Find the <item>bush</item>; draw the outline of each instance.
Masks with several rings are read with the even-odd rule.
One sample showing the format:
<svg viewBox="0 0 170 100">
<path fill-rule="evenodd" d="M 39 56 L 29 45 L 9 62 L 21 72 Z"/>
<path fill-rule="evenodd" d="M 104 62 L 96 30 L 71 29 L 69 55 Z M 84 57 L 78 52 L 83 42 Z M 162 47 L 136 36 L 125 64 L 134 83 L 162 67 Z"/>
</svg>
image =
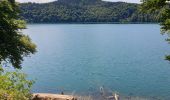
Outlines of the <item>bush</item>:
<svg viewBox="0 0 170 100">
<path fill-rule="evenodd" d="M 34 83 L 33 81 L 29 80 L 26 79 L 26 75 L 25 74 L 18 71 L 10 72 L 4 71 L 0 66 L 0 100 L 30 100 L 32 96 L 31 91 L 32 84 Z"/>
</svg>

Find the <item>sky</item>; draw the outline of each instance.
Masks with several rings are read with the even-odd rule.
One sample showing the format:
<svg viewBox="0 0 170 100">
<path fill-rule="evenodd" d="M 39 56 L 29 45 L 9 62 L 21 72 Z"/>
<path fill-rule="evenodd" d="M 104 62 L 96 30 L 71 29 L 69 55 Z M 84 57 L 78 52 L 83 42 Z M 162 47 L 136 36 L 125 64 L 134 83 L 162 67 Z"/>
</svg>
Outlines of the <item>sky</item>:
<svg viewBox="0 0 170 100">
<path fill-rule="evenodd" d="M 31 2 L 44 3 L 54 1 L 56 0 L 16 0 L 16 1 L 24 3 L 22 2 Z M 140 3 L 140 0 L 103 0 L 106 1 L 110 1 L 115 2 L 120 1 L 134 3 Z"/>
</svg>

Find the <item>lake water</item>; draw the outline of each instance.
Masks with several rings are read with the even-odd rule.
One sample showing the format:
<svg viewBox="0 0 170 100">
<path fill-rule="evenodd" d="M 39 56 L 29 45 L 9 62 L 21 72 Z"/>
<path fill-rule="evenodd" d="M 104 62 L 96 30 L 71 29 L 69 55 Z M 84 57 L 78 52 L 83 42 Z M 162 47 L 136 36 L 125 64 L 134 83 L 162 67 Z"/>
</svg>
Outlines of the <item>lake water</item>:
<svg viewBox="0 0 170 100">
<path fill-rule="evenodd" d="M 158 97 L 169 100 L 170 98 L 170 63 L 164 60 L 164 56 L 167 54 L 170 54 L 170 45 L 165 41 L 166 37 L 160 34 L 160 26 L 156 24 L 29 24 L 28 29 L 24 30 L 24 33 L 28 34 L 37 45 L 38 52 L 30 57 L 26 58 L 23 65 L 24 66 L 23 71 L 27 73 L 29 77 L 37 80 L 33 88 L 33 92 L 42 92 L 59 93 L 63 91 L 67 93 L 83 94 L 87 95 L 96 94 L 98 93 L 101 87 L 110 92 L 112 91 L 116 91 L 120 94 L 144 97 Z"/>
</svg>

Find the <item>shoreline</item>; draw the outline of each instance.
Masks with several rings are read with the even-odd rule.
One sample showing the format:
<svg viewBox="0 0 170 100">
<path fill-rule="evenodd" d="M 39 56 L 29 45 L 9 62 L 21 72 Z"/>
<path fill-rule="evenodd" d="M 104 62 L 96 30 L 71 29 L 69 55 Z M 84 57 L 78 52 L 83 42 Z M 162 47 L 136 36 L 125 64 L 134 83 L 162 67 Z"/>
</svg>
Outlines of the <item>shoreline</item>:
<svg viewBox="0 0 170 100">
<path fill-rule="evenodd" d="M 102 97 L 94 98 L 92 97 L 94 96 L 84 96 L 76 95 L 62 94 L 46 93 L 33 93 L 33 97 L 32 100 L 164 100 L 160 98 L 148 98 L 144 97 L 130 96 L 124 96 L 117 94 L 116 93 L 110 96 L 105 97 L 101 98 Z"/>
<path fill-rule="evenodd" d="M 160 22 L 60 22 L 56 23 L 58 22 L 53 23 L 47 22 L 48 23 L 43 23 L 39 22 L 41 23 L 37 22 L 38 23 L 34 22 L 27 22 L 27 24 L 160 24 Z"/>
<path fill-rule="evenodd" d="M 59 94 L 45 93 L 33 93 L 33 97 L 32 100 L 77 100 L 77 98 L 71 95 L 65 95 Z"/>
</svg>

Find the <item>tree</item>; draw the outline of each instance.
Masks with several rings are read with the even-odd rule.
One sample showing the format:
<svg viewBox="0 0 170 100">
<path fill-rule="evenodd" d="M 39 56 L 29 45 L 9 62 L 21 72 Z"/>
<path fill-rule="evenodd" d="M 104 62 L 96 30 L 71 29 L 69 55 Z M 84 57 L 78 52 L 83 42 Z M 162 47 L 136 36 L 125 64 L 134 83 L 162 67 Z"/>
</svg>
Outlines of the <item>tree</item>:
<svg viewBox="0 0 170 100">
<path fill-rule="evenodd" d="M 21 30 L 24 29 L 25 29 L 25 22 L 19 18 L 19 11 L 18 6 L 15 2 L 15 0 L 0 0 L 0 100 L 31 100 L 32 95 L 31 92 L 31 86 L 32 88 L 33 81 L 27 79 L 26 75 L 18 71 L 12 72 L 5 72 L 1 66 L 1 64 L 4 62 L 12 64 L 14 68 L 21 68 L 21 62 L 23 61 L 23 57 L 36 52 L 36 45 L 32 43 L 30 38 L 22 33 Z"/>
<path fill-rule="evenodd" d="M 108 23 L 112 22 L 119 23 L 126 23 L 130 22 L 134 23 L 149 22 L 156 22 L 160 21 L 156 18 L 157 14 L 158 13 L 153 13 L 145 14 L 138 11 L 139 4 L 135 4 L 122 2 L 108 2 L 101 0 L 58 0 L 53 2 L 40 4 L 36 3 L 24 3 L 20 4 L 20 9 L 22 10 L 21 17 L 25 20 L 30 23 L 81 23 L 96 23 L 101 22 Z"/>
<path fill-rule="evenodd" d="M 142 7 L 142 11 L 147 12 L 153 12 L 158 10 L 162 13 L 158 14 L 160 15 L 161 23 L 161 27 L 162 25 L 161 30 L 162 34 L 169 34 L 170 32 L 170 4 L 169 0 L 143 0 L 143 3 L 141 7 Z M 165 59 L 170 61 L 170 55 L 167 55 Z M 166 39 L 170 44 L 170 38 L 169 38 L 167 39 Z"/>
<path fill-rule="evenodd" d="M 23 57 L 27 56 L 36 52 L 36 45 L 33 43 L 32 43 L 30 38 L 28 37 L 30 36 L 24 35 L 21 30 L 26 28 L 25 23 L 25 21 L 21 20 L 20 19 L 19 15 L 20 11 L 17 3 L 15 3 L 15 0 L 0 0 L 0 64 L 2 64 L 4 62 L 12 64 L 13 67 L 16 68 L 21 68 L 21 64 L 23 60 Z"/>
</svg>

